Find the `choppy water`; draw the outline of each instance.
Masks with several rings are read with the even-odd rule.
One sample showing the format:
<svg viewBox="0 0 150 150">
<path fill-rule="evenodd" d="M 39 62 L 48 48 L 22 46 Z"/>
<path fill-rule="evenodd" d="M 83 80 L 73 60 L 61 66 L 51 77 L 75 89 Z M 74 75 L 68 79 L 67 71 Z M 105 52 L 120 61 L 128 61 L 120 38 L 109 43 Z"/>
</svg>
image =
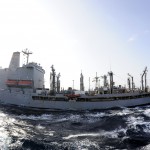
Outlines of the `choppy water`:
<svg viewBox="0 0 150 150">
<path fill-rule="evenodd" d="M 131 108 L 118 108 L 109 110 L 97 111 L 87 111 L 77 112 L 73 111 L 47 112 L 33 111 L 21 108 L 17 108 L 2 106 L 0 104 L 0 146 L 1 150 L 8 150 L 12 149 L 17 150 L 94 150 L 125 149 L 150 150 L 150 106 Z"/>
</svg>

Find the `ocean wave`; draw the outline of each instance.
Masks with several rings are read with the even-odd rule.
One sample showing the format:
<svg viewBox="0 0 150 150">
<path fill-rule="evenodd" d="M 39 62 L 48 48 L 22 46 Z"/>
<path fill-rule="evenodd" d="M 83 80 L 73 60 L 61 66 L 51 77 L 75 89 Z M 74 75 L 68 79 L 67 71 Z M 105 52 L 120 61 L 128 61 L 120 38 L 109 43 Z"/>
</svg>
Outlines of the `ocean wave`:
<svg viewBox="0 0 150 150">
<path fill-rule="evenodd" d="M 36 116 L 38 115 L 20 115 L 16 117 L 24 120 L 26 119 L 29 120 L 52 120 L 52 115 L 48 114 L 44 114 L 40 115 Z"/>
<path fill-rule="evenodd" d="M 138 107 L 134 108 L 125 108 L 115 109 L 100 111 L 89 111 L 79 112 L 75 111 L 51 112 L 42 112 L 25 113 L 19 109 L 13 108 L 14 113 L 12 113 L 6 109 L 0 109 L 0 146 L 2 150 L 13 149 L 53 149 L 51 150 L 70 149 L 74 150 L 77 149 L 87 150 L 110 149 L 138 149 L 146 150 L 149 148 L 150 140 L 150 125 L 149 121 L 150 113 L 150 107 Z"/>
</svg>

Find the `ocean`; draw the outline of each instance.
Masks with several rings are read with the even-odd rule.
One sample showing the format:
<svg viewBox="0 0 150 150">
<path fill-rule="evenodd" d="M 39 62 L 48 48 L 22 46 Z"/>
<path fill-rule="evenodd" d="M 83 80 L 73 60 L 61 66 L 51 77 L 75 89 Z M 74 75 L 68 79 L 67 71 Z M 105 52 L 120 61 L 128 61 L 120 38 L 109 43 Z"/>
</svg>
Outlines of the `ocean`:
<svg viewBox="0 0 150 150">
<path fill-rule="evenodd" d="M 0 150 L 106 150 L 123 149 L 150 150 L 150 106 L 146 106 L 131 108 L 116 108 L 108 110 L 82 111 L 46 111 L 32 110 L 24 108 L 19 107 L 7 106 L 0 105 Z"/>
</svg>

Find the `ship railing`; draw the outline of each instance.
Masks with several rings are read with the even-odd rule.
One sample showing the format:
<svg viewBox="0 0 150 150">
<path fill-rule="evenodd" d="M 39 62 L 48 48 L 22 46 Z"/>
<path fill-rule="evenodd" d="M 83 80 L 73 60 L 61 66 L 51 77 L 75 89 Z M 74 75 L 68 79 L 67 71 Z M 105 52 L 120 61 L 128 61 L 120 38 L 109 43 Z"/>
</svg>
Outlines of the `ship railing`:
<svg viewBox="0 0 150 150">
<path fill-rule="evenodd" d="M 124 100 L 130 100 L 140 98 L 150 97 L 150 93 L 146 93 L 144 94 L 136 95 L 130 96 L 132 95 L 128 96 L 130 95 L 126 96 L 121 96 L 123 97 L 120 96 L 116 97 L 118 96 L 110 97 L 90 97 L 92 96 L 88 97 L 80 97 L 76 100 L 79 101 L 86 101 L 90 102 L 97 101 L 109 101 Z"/>
</svg>

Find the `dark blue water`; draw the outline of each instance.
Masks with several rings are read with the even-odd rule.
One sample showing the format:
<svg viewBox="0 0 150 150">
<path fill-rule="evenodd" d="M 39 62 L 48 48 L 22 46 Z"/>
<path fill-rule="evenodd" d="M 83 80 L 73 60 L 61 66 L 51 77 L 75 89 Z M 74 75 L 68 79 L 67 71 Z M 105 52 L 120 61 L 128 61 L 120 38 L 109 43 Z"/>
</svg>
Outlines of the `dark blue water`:
<svg viewBox="0 0 150 150">
<path fill-rule="evenodd" d="M 83 111 L 79 112 L 71 111 L 59 111 L 61 112 L 51 111 L 47 112 L 13 107 L 3 106 L 0 105 L 0 146 L 1 150 L 61 150 L 102 150 L 121 149 L 125 149 L 150 150 L 150 106 L 139 107 L 133 108 L 118 108 L 109 110 L 97 111 Z"/>
</svg>

